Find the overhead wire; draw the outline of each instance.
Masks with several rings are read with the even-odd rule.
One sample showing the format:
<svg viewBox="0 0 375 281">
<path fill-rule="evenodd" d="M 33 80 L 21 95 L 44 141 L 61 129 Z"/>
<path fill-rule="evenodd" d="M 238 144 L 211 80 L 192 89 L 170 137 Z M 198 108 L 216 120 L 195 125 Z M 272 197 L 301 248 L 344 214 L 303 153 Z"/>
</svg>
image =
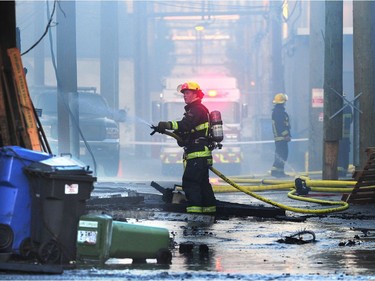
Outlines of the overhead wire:
<svg viewBox="0 0 375 281">
<path fill-rule="evenodd" d="M 222 11 L 231 12 L 239 12 L 243 13 L 247 11 L 260 10 L 264 10 L 264 6 L 262 5 L 255 5 L 249 4 L 252 2 L 248 1 L 249 5 L 242 5 L 234 4 L 230 3 L 225 5 L 217 2 L 218 1 L 209 1 L 210 2 L 209 4 L 212 9 L 213 12 L 218 12 Z M 186 9 L 201 11 L 202 9 L 202 1 L 184 1 L 180 2 L 172 1 L 153 1 L 158 5 L 163 6 L 167 6 L 177 8 L 175 7 Z"/>
<path fill-rule="evenodd" d="M 49 17 L 48 22 L 44 31 L 41 37 L 30 47 L 25 52 L 21 53 L 21 57 L 22 56 L 26 54 L 37 46 L 43 39 L 47 34 L 51 26 L 52 21 L 56 10 L 56 5 L 58 0 L 54 0 L 54 3 L 52 11 Z"/>
</svg>

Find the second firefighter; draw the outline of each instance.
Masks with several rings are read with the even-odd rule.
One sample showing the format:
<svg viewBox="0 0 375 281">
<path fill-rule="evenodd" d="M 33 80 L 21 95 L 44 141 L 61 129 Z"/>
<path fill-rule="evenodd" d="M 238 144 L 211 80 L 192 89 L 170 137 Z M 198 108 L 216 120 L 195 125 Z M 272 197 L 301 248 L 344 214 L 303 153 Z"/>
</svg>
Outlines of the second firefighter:
<svg viewBox="0 0 375 281">
<path fill-rule="evenodd" d="M 275 152 L 273 165 L 271 171 L 271 175 L 278 178 L 287 176 L 284 171 L 285 164 L 288 158 L 289 151 L 288 148 L 288 144 L 291 140 L 291 129 L 289 117 L 288 113 L 285 110 L 285 104 L 288 99 L 287 94 L 279 93 L 275 95 L 273 101 L 274 107 L 272 113 L 272 120 L 273 132 L 275 143 Z"/>
</svg>

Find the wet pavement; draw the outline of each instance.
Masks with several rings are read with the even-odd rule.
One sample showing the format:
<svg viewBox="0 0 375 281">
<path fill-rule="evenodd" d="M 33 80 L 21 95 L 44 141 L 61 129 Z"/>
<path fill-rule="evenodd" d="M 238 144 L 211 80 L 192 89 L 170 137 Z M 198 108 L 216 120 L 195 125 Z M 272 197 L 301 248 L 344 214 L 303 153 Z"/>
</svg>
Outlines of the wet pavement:
<svg viewBox="0 0 375 281">
<path fill-rule="evenodd" d="M 374 210 L 369 211 L 369 206 L 351 206 L 347 211 L 316 216 L 287 212 L 289 217 L 305 219 L 301 222 L 272 219 L 263 219 L 258 217 L 232 218 L 228 220 L 206 221 L 191 221 L 187 218 L 176 217 L 158 212 L 153 212 L 143 219 L 129 218 L 127 222 L 142 225 L 163 227 L 168 229 L 173 240 L 172 261 L 169 265 L 157 264 L 155 259 L 147 260 L 147 264 L 133 264 L 131 259 L 109 259 L 104 266 L 92 265 L 81 266 L 71 270 L 65 270 L 62 275 L 34 275 L 0 273 L 0 280 L 20 279 L 57 280 L 76 280 L 80 279 L 111 280 L 118 279 L 139 280 L 275 280 L 370 280 L 375 274 L 375 247 Z M 153 188 L 145 182 L 132 183 L 126 182 L 108 182 L 99 184 L 106 187 L 106 193 L 113 188 L 113 193 L 119 192 L 121 187 L 133 189 L 139 192 L 152 192 Z M 316 208 L 307 203 L 288 199 L 285 191 L 268 191 L 261 194 L 265 197 L 298 207 Z M 239 192 L 217 194 L 217 199 L 238 203 L 259 204 L 258 200 Z M 301 244 L 286 244 L 285 238 L 301 231 L 312 231 L 315 235 L 315 242 Z M 194 245 L 192 252 L 180 253 L 179 246 L 185 243 L 190 243 Z M 325 200 L 337 200 L 340 196 L 336 194 Z M 207 246 L 209 250 L 203 252 L 199 250 L 201 245 Z M 97 188 L 95 192 L 102 193 Z"/>
<path fill-rule="evenodd" d="M 0 280 L 171 280 L 371 280 L 375 280 L 375 209 L 373 205 L 358 206 L 358 205 L 341 212 L 320 215 L 295 213 L 287 211 L 287 215 L 291 220 L 281 220 L 273 218 L 248 217 L 223 220 L 194 221 L 187 217 L 175 216 L 158 211 L 150 212 L 138 217 L 134 214 L 127 219 L 129 223 L 167 228 L 173 241 L 172 262 L 166 265 L 156 263 L 154 259 L 147 260 L 147 264 L 134 264 L 131 259 L 109 259 L 103 267 L 93 264 L 81 265 L 74 269 L 65 269 L 62 275 L 18 274 L 0 272 Z M 133 190 L 139 193 L 159 193 L 149 185 L 148 176 L 157 181 L 152 175 L 152 171 L 144 170 L 144 178 L 125 176 L 121 178 L 100 178 L 93 194 L 124 194 L 127 189 Z M 309 209 L 322 208 L 319 204 L 298 201 L 288 198 L 286 190 L 260 192 L 262 196 L 291 206 Z M 216 193 L 217 199 L 236 203 L 269 205 L 241 192 Z M 308 242 L 288 244 L 286 238 L 302 231 L 314 234 L 315 241 L 308 241 L 312 236 L 301 237 L 300 241 Z M 179 182 L 179 176 L 169 178 L 161 177 L 164 181 L 158 181 L 165 186 Z M 322 199 L 336 201 L 341 199 L 341 193 L 330 193 L 324 195 Z M 194 248 L 189 252 L 180 252 L 180 246 L 190 242 Z"/>
</svg>

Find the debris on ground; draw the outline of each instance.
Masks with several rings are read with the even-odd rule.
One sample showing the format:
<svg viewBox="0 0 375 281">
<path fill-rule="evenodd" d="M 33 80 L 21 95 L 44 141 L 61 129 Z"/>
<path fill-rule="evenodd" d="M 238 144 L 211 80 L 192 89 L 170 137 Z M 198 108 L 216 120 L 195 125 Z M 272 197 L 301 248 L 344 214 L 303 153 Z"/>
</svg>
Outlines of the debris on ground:
<svg viewBox="0 0 375 281">
<path fill-rule="evenodd" d="M 371 228 L 354 228 L 356 227 L 352 228 L 352 230 L 357 231 L 361 231 L 363 233 L 363 237 L 371 237 L 375 235 L 375 229 Z"/>
<path fill-rule="evenodd" d="M 358 236 L 356 236 L 354 240 L 350 239 L 347 241 L 343 241 L 338 243 L 340 244 L 337 245 L 342 246 L 351 246 L 360 245 L 361 243 L 361 241 L 360 241 Z"/>
<path fill-rule="evenodd" d="M 200 257 L 208 256 L 209 254 L 209 248 L 207 244 L 201 244 L 197 245 L 196 243 L 192 242 L 187 242 L 183 243 L 180 243 L 179 248 L 179 253 L 184 254 L 192 254 L 194 249 L 197 249 L 198 252 Z"/>
<path fill-rule="evenodd" d="M 277 240 L 278 243 L 293 244 L 304 244 L 311 243 L 316 241 L 316 237 L 314 232 L 312 231 L 304 230 L 295 233 L 289 236 L 285 236 L 285 237 L 286 238 Z"/>
</svg>

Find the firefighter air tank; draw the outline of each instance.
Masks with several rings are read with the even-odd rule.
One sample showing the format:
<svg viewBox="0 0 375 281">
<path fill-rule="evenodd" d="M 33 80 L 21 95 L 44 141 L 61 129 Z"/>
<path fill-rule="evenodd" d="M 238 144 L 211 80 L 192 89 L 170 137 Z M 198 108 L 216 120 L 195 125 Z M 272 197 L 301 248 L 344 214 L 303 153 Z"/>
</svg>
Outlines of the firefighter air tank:
<svg viewBox="0 0 375 281">
<path fill-rule="evenodd" d="M 221 114 L 219 111 L 215 110 L 210 113 L 210 118 L 212 133 L 212 138 L 215 142 L 219 142 L 223 141 L 224 137 L 223 132 L 223 123 L 221 118 Z"/>
</svg>

